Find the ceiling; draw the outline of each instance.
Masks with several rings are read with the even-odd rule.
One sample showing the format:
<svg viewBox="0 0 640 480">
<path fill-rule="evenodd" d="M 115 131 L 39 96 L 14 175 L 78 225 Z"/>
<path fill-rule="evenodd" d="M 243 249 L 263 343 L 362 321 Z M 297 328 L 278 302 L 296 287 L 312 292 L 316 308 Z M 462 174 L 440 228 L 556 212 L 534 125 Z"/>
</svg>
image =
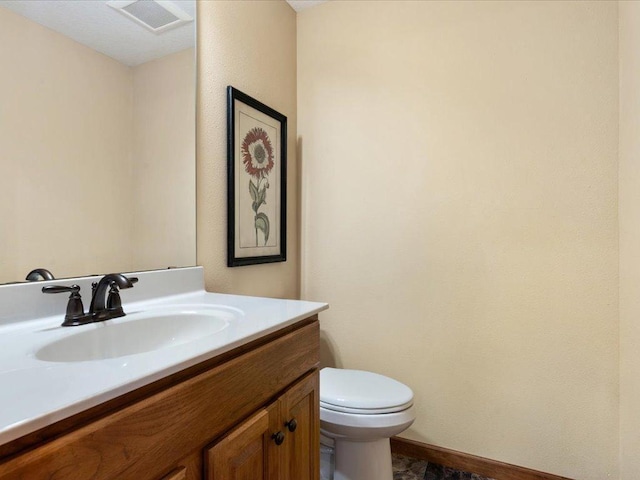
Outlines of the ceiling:
<svg viewBox="0 0 640 480">
<path fill-rule="evenodd" d="M 195 21 L 158 34 L 149 31 L 107 5 L 107 0 L 0 0 L 0 8 L 6 8 L 44 26 L 67 36 L 128 66 L 134 66 L 195 46 Z M 313 7 L 328 0 L 286 0 L 296 12 Z M 171 2 L 195 19 L 196 13 L 196 0 L 172 0 Z"/>
<path fill-rule="evenodd" d="M 0 7 L 4 7 L 92 48 L 129 66 L 135 66 L 160 57 L 195 46 L 195 21 L 160 33 L 154 33 L 106 5 L 107 0 L 0 0 Z M 196 11 L 195 0 L 171 0 L 174 4 L 195 19 Z"/>
<path fill-rule="evenodd" d="M 287 0 L 287 1 L 297 13 L 303 10 L 317 5 L 323 3 L 328 0 Z"/>
</svg>

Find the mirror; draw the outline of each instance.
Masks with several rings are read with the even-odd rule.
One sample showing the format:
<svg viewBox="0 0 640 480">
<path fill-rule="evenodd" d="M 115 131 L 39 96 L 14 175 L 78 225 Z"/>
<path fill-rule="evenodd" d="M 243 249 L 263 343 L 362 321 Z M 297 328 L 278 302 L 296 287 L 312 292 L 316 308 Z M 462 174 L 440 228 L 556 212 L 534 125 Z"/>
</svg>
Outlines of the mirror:
<svg viewBox="0 0 640 480">
<path fill-rule="evenodd" d="M 56 278 L 195 265 L 195 0 L 126 0 L 122 1 L 0 0 L 0 153 L 2 169 L 0 180 L 0 283 L 23 281 L 30 270 L 40 267 L 50 270 Z M 155 32 L 131 18 L 132 14 L 148 23 Z M 156 10 L 168 4 L 169 11 Z"/>
</svg>

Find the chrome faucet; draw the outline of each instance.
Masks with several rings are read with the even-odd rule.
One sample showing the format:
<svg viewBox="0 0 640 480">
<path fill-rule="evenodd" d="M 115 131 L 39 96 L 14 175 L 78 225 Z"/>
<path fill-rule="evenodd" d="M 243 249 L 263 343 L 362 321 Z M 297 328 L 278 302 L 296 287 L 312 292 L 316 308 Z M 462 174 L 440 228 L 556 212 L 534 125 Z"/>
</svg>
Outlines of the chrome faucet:
<svg viewBox="0 0 640 480">
<path fill-rule="evenodd" d="M 118 288 L 124 289 L 133 287 L 133 284 L 137 282 L 139 278 L 133 277 L 129 278 L 121 274 L 107 274 L 97 282 L 92 283 L 92 298 L 89 311 L 85 314 L 79 290 L 80 292 L 80 288 L 77 284 L 70 287 L 57 285 L 53 286 L 47 286 L 42 288 L 42 293 L 57 293 L 70 292 L 66 315 L 62 326 L 75 326 L 125 316 L 122 306 Z M 109 290 L 107 297 L 107 289 Z"/>
</svg>

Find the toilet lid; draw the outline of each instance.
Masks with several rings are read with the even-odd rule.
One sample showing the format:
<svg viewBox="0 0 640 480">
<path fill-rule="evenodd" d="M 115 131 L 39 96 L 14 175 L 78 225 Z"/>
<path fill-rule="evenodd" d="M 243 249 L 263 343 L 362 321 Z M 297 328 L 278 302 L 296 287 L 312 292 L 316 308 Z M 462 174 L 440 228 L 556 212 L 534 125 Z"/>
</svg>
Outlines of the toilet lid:
<svg viewBox="0 0 640 480">
<path fill-rule="evenodd" d="M 413 404 L 413 392 L 409 387 L 391 378 L 371 372 L 356 370 L 328 368 L 321 369 L 320 376 L 320 404 L 324 408 L 350 413 L 390 413 L 405 410 Z"/>
</svg>

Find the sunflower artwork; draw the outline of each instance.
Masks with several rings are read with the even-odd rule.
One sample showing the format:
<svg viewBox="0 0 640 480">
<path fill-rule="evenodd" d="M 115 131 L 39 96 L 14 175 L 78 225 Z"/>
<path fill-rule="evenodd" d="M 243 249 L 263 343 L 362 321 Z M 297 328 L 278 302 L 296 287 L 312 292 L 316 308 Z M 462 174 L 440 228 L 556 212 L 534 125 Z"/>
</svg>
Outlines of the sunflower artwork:
<svg viewBox="0 0 640 480">
<path fill-rule="evenodd" d="M 274 156 L 272 144 L 266 131 L 259 127 L 254 127 L 245 136 L 241 146 L 242 160 L 246 172 L 250 175 L 249 184 L 249 191 L 252 201 L 252 209 L 254 213 L 255 235 L 256 247 L 259 247 L 259 231 L 262 233 L 263 243 L 266 247 L 269 238 L 270 230 L 270 221 L 267 214 L 259 211 L 262 205 L 267 203 L 267 190 L 269 187 L 269 174 L 273 168 L 274 164 Z"/>
<path fill-rule="evenodd" d="M 228 250 L 227 264 L 231 267 L 256 264 L 286 261 L 286 154 L 287 138 L 286 117 L 255 99 L 233 88 L 228 86 Z"/>
</svg>

